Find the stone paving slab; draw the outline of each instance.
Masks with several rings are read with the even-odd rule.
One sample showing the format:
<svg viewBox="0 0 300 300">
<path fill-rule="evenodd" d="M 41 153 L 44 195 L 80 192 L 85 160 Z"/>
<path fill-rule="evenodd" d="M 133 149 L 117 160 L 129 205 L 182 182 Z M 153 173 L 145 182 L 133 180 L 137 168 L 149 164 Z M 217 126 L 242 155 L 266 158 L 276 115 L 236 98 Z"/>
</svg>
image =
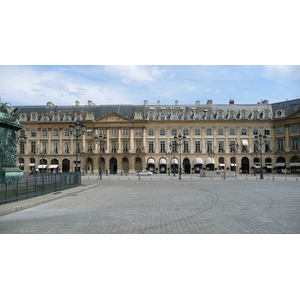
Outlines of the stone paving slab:
<svg viewBox="0 0 300 300">
<path fill-rule="evenodd" d="M 95 176 L 82 176 L 82 183 L 87 190 L 82 190 L 78 188 L 70 189 L 69 194 L 60 194 L 58 198 L 47 201 L 44 199 L 55 195 L 46 195 L 22 201 L 36 202 L 39 197 L 39 205 L 9 214 L 0 216 L 0 233 L 28 233 L 95 234 L 242 234 L 295 234 L 300 233 L 300 183 L 297 177 L 277 177 L 273 180 L 247 179 L 243 176 L 224 180 L 220 178 L 201 178 L 197 176 L 183 176 L 182 181 L 175 177 L 163 176 L 144 177 L 140 179 L 136 176 L 104 176 L 102 180 Z"/>
</svg>

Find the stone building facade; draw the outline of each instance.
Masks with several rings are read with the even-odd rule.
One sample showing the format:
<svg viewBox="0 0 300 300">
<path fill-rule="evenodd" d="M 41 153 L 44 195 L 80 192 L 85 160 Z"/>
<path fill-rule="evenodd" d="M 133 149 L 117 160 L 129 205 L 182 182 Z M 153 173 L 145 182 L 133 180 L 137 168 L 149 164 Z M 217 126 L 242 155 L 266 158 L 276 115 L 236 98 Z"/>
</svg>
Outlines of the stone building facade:
<svg viewBox="0 0 300 300">
<path fill-rule="evenodd" d="M 181 164 L 184 174 L 198 173 L 202 170 L 230 170 L 243 173 L 253 173 L 260 167 L 260 159 L 262 155 L 262 166 L 266 172 L 277 173 L 286 169 L 291 172 L 300 172 L 300 99 L 271 104 L 266 99 L 256 104 L 237 104 L 231 99 L 228 104 L 214 104 L 210 99 L 204 105 L 197 101 L 192 105 L 180 105 L 177 100 L 173 105 L 162 105 L 159 100 L 154 106 L 144 99 L 144 105 L 95 105 L 90 99 L 86 105 L 81 105 L 77 100 L 74 106 L 59 106 L 49 102 L 44 106 L 19 106 L 19 121 L 25 128 L 20 132 L 28 137 L 26 144 L 18 146 L 17 166 L 23 169 L 25 173 L 34 170 L 52 172 L 69 172 L 74 170 L 76 165 L 76 144 L 77 146 L 77 166 L 86 173 L 98 173 L 100 169 L 100 146 L 94 142 L 95 136 L 106 135 L 106 141 L 101 152 L 101 169 L 109 174 L 135 173 L 146 169 L 158 173 L 178 172 Z M 77 121 L 86 125 L 86 132 L 77 139 L 69 132 L 69 125 Z M 254 135 L 266 135 L 260 156 L 260 148 L 254 141 Z M 174 135 L 186 136 L 181 146 L 174 147 Z"/>
</svg>

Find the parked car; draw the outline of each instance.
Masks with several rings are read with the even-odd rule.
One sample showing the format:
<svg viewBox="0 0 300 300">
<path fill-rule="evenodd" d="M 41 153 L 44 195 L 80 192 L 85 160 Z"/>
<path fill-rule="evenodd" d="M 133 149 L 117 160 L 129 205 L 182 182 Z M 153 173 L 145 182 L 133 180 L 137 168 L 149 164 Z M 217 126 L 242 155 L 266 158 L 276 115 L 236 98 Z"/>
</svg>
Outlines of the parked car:
<svg viewBox="0 0 300 300">
<path fill-rule="evenodd" d="M 143 171 L 138 173 L 137 172 L 137 176 L 149 176 L 153 175 L 153 172 L 149 171 Z"/>
</svg>

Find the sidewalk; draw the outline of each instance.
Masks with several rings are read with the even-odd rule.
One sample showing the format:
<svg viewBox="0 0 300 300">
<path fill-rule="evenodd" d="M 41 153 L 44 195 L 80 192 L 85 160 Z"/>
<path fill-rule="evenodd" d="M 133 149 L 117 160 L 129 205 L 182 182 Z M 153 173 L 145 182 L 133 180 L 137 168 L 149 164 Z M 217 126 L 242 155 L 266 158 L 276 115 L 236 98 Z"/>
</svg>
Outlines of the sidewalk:
<svg viewBox="0 0 300 300">
<path fill-rule="evenodd" d="M 0 216 L 2 216 L 8 214 L 28 208 L 55 200 L 81 192 L 95 187 L 99 185 L 100 184 L 83 184 L 80 186 L 55 192 L 39 196 L 13 202 L 7 203 L 0 205 Z"/>
</svg>

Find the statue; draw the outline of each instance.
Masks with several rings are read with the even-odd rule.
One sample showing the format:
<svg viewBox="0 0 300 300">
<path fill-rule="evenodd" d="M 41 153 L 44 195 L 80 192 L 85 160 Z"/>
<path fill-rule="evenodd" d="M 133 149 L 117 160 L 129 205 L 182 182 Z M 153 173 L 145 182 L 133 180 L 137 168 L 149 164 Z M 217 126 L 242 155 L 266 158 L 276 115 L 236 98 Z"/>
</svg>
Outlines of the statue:
<svg viewBox="0 0 300 300">
<path fill-rule="evenodd" d="M 13 177 L 19 177 L 24 175 L 23 171 L 16 167 L 16 162 L 17 140 L 17 132 L 24 127 L 19 123 L 18 119 L 18 115 L 19 109 L 14 107 L 8 103 L 4 103 L 0 102 L 0 178 L 1 180 Z"/>
</svg>

